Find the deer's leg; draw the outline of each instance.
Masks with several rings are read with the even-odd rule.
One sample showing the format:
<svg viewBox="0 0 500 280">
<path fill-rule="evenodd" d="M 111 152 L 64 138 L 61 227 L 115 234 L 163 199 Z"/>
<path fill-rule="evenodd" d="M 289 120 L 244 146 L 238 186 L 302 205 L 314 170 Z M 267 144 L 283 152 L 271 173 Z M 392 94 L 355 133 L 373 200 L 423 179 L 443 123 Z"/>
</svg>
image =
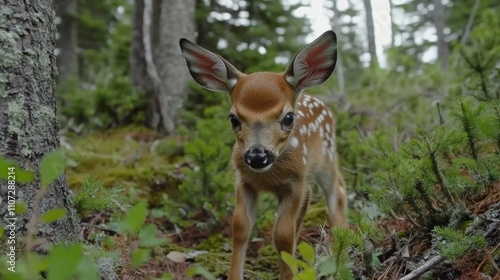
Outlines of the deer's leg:
<svg viewBox="0 0 500 280">
<path fill-rule="evenodd" d="M 300 237 L 300 233 L 304 217 L 306 213 L 308 207 L 310 203 L 311 193 L 311 189 L 309 185 L 307 185 L 300 208 L 297 218 L 296 223 L 296 236 L 295 245 Z"/>
<path fill-rule="evenodd" d="M 257 199 L 258 193 L 249 186 L 245 185 L 239 185 L 236 189 L 236 204 L 234 214 L 233 213 L 232 229 L 233 249 L 230 267 L 228 277 L 229 280 L 243 280 L 244 264 L 248 243 L 254 223 L 255 219 Z"/>
<path fill-rule="evenodd" d="M 301 194 L 291 192 L 279 197 L 280 203 L 278 211 L 278 215 L 274 227 L 274 233 L 273 237 L 275 246 L 279 254 L 284 251 L 294 256 L 295 246 L 298 214 L 299 212 L 301 203 L 303 199 Z M 292 279 L 293 275 L 287 264 L 281 259 L 279 264 L 280 274 L 280 280 L 285 280 Z"/>
<path fill-rule="evenodd" d="M 347 198 L 346 185 L 342 175 L 339 170 L 337 161 L 336 161 L 331 170 L 327 170 L 316 175 L 316 180 L 320 186 L 323 191 L 326 198 L 328 209 L 329 222 L 330 226 L 347 226 L 346 217 Z"/>
</svg>

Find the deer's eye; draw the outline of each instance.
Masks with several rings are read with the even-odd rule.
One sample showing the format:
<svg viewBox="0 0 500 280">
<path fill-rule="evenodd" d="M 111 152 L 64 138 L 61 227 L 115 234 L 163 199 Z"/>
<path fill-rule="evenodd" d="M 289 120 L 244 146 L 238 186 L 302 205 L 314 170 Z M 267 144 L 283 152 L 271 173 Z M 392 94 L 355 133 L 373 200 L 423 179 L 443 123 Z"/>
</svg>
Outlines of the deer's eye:
<svg viewBox="0 0 500 280">
<path fill-rule="evenodd" d="M 241 123 L 240 122 L 235 115 L 231 114 L 230 114 L 228 118 L 230 120 L 233 130 L 238 131 L 240 127 Z"/>
<path fill-rule="evenodd" d="M 287 113 L 283 119 L 282 118 L 281 124 L 287 128 L 291 127 L 293 125 L 294 121 L 294 114 L 292 112 L 288 112 L 290 113 Z"/>
</svg>

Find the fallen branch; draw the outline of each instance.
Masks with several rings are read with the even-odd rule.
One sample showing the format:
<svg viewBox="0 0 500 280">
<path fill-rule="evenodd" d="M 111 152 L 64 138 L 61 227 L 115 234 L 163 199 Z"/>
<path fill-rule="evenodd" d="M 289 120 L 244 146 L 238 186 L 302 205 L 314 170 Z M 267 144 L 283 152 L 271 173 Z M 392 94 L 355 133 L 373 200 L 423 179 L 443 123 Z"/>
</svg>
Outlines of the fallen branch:
<svg viewBox="0 0 500 280">
<path fill-rule="evenodd" d="M 425 263 L 421 266 L 414 270 L 410 273 L 399 280 L 410 280 L 415 279 L 420 276 L 427 271 L 445 259 L 440 255 L 434 257 Z"/>
</svg>

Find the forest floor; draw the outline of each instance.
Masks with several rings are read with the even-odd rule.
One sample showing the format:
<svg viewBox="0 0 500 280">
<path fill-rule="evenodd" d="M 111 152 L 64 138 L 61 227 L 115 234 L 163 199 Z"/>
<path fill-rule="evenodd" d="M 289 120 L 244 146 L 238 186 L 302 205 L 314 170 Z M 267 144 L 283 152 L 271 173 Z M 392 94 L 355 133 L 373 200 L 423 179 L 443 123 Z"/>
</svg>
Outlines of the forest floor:
<svg viewBox="0 0 500 280">
<path fill-rule="evenodd" d="M 225 274 L 228 269 L 231 250 L 230 227 L 231 213 L 227 213 L 217 229 L 202 228 L 198 222 L 209 218 L 202 215 L 195 217 L 186 227 L 179 227 L 175 221 L 178 217 L 177 209 L 165 209 L 160 198 L 163 193 L 175 197 L 176 188 L 182 177 L 180 166 L 190 165 L 178 155 L 168 158 L 156 152 L 155 148 L 162 140 L 159 135 L 140 127 L 128 127 L 120 129 L 103 131 L 87 137 L 76 136 L 64 138 L 70 167 L 67 173 L 70 186 L 76 193 L 87 177 L 100 180 L 105 188 L 121 187 L 120 200 L 131 206 L 140 199 L 147 201 L 151 211 L 147 221 L 154 224 L 162 232 L 158 234 L 169 239 L 168 244 L 153 249 L 151 259 L 135 269 L 130 263 L 130 251 L 137 246 L 137 237 L 123 236 L 106 226 L 113 218 L 113 211 L 108 210 L 89 213 L 82 218 L 85 239 L 88 244 L 95 244 L 95 234 L 103 234 L 111 238 L 112 244 L 99 245 L 106 251 L 121 250 L 121 260 L 115 267 L 120 279 L 151 279 L 160 277 L 168 271 L 177 279 L 185 279 L 186 269 L 193 263 L 200 264 L 219 279 L 226 279 Z M 436 256 L 435 241 L 431 234 L 420 231 L 404 219 L 393 217 L 382 217 L 374 224 L 385 235 L 373 244 L 378 251 L 375 260 L 367 261 L 354 250 L 351 254 L 355 279 L 399 279 Z M 496 264 L 500 263 L 500 181 L 486 190 L 484 196 L 467 206 L 470 212 L 480 216 L 480 220 L 469 222 L 469 227 L 486 238 L 488 245 L 485 251 L 473 251 L 454 261 L 443 261 L 433 267 L 423 279 L 500 279 L 500 273 Z M 248 279 L 276 279 L 278 256 L 272 245 L 272 222 L 275 211 L 269 208 L 265 214 L 270 221 L 255 229 L 248 249 L 245 273 Z M 322 229 L 327 221 L 323 202 L 319 195 L 309 208 L 300 238 L 316 247 L 331 245 L 322 238 Z M 360 194 L 351 194 L 349 204 L 364 203 L 365 198 Z M 155 215 L 155 210 L 161 209 L 163 215 Z"/>
</svg>

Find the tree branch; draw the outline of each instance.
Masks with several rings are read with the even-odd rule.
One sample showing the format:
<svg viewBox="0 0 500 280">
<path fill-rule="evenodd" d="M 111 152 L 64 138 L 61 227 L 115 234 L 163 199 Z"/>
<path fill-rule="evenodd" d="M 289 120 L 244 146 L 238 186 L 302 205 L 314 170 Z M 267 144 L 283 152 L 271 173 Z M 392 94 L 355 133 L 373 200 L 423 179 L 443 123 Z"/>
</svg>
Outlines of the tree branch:
<svg viewBox="0 0 500 280">
<path fill-rule="evenodd" d="M 410 280 L 415 279 L 420 276 L 427 271 L 444 260 L 444 259 L 445 258 L 440 255 L 434 257 L 425 263 L 421 266 L 414 270 L 410 273 L 399 280 Z"/>
</svg>

